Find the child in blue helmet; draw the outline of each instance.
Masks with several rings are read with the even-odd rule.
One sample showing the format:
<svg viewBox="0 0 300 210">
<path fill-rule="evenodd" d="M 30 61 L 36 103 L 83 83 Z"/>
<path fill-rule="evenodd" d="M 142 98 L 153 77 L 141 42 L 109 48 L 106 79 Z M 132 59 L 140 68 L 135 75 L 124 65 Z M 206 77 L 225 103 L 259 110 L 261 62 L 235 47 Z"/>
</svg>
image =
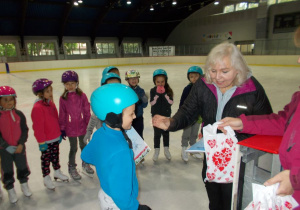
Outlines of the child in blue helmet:
<svg viewBox="0 0 300 210">
<path fill-rule="evenodd" d="M 132 125 L 139 135 L 143 138 L 144 122 L 143 113 L 143 109 L 147 107 L 148 103 L 148 98 L 145 94 L 145 91 L 138 85 L 139 83 L 140 73 L 136 70 L 130 70 L 125 73 L 125 79 L 128 83 L 130 87 L 134 90 L 137 95 L 139 99 L 136 105 L 135 111 L 136 117 L 133 121 Z"/>
<path fill-rule="evenodd" d="M 133 156 L 132 143 L 124 131 L 130 129 L 133 119 L 135 119 L 135 104 L 138 100 L 136 93 L 128 86 L 121 84 L 108 84 L 98 88 L 92 93 L 91 100 L 91 106 L 94 113 L 103 123 L 102 127 L 95 132 L 92 139 L 82 152 L 81 157 L 83 161 L 95 165 L 101 188 L 98 195 L 100 203 L 101 209 L 124 210 L 147 210 L 151 208 L 144 205 L 140 205 L 137 199 L 138 195 L 138 182 L 136 174 L 135 164 Z"/>
<path fill-rule="evenodd" d="M 93 133 L 94 128 L 99 129 L 102 125 L 102 121 L 94 114 L 92 114 L 88 125 L 87 128 L 86 133 L 83 140 L 85 143 L 86 144 L 90 141 L 92 133 Z M 106 84 L 115 83 L 121 83 L 121 79 L 118 74 L 112 73 L 107 73 L 102 77 L 101 82 L 101 86 Z"/>
<path fill-rule="evenodd" d="M 75 180 L 80 180 L 81 176 L 78 172 L 76 168 L 77 165 L 75 160 L 78 147 L 78 140 L 81 151 L 86 145 L 83 140 L 86 133 L 86 129 L 90 119 L 90 105 L 88 101 L 87 97 L 79 87 L 78 88 L 79 82 L 78 74 L 74 71 L 69 70 L 62 73 L 62 81 L 65 90 L 60 98 L 59 105 L 59 122 L 64 138 L 68 136 L 70 147 L 69 155 L 68 170 L 71 177 Z M 82 161 L 82 168 L 84 172 L 90 175 L 94 174 L 94 170 L 89 165 Z"/>
<path fill-rule="evenodd" d="M 158 69 L 154 71 L 153 76 L 153 81 L 155 85 L 155 87 L 150 90 L 150 97 L 151 111 L 152 117 L 157 114 L 167 117 L 171 117 L 171 107 L 173 103 L 173 92 L 168 83 L 167 84 L 167 79 L 168 79 L 166 71 L 162 69 Z M 164 151 L 165 157 L 169 160 L 171 160 L 171 155 L 169 151 L 169 131 L 165 131 L 156 127 L 152 127 L 154 128 L 154 144 L 155 152 L 153 156 L 153 160 L 154 162 L 158 160 L 158 158 L 160 150 L 160 142 L 161 134 L 163 137 Z"/>
<path fill-rule="evenodd" d="M 196 143 L 196 138 L 197 140 L 198 133 L 202 119 L 200 115 L 198 121 L 196 121 L 191 125 L 187 127 L 183 130 L 181 145 L 182 147 L 182 151 L 181 156 L 183 161 L 187 162 L 188 160 L 188 154 L 186 151 L 189 143 L 191 146 Z M 197 80 L 203 76 L 203 72 L 201 68 L 198 66 L 193 66 L 188 69 L 187 73 L 187 77 L 190 82 L 184 89 L 181 97 L 179 107 L 181 107 L 188 96 L 191 90 L 193 85 Z M 201 154 L 195 154 L 193 155 L 197 158 L 202 158 Z"/>
<path fill-rule="evenodd" d="M 102 73 L 102 77 L 103 76 L 108 73 L 114 73 L 120 76 L 120 73 L 118 68 L 114 66 L 109 66 L 105 68 L 104 69 Z"/>
</svg>

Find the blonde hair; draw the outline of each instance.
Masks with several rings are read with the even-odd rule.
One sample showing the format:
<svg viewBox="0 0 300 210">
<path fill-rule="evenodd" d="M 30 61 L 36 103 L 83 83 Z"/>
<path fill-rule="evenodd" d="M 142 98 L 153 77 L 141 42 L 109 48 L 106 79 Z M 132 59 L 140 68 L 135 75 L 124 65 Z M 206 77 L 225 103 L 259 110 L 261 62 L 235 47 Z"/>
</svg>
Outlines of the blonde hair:
<svg viewBox="0 0 300 210">
<path fill-rule="evenodd" d="M 217 63 L 222 62 L 225 57 L 229 58 L 231 62 L 231 67 L 235 69 L 238 73 L 236 77 L 233 82 L 234 87 L 235 86 L 239 86 L 243 84 L 252 74 L 251 70 L 248 66 L 243 56 L 237 47 L 233 44 L 226 42 L 218 45 L 213 48 L 210 52 L 207 57 L 205 67 L 204 65 L 205 78 L 207 82 L 208 83 L 212 83 L 212 80 L 210 76 L 209 72 Z"/>
</svg>

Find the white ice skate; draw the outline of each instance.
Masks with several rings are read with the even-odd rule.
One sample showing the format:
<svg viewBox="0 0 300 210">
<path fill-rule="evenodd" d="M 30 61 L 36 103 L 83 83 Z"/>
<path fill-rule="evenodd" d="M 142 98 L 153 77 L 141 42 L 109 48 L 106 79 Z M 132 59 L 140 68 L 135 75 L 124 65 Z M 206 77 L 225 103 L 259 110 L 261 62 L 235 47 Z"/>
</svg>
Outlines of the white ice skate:
<svg viewBox="0 0 300 210">
<path fill-rule="evenodd" d="M 32 193 L 29 188 L 27 181 L 26 183 L 22 183 L 21 186 L 21 190 L 26 197 L 30 197 L 32 194 Z"/>
<path fill-rule="evenodd" d="M 55 186 L 51 179 L 52 178 L 48 175 L 44 177 L 44 184 L 48 189 L 53 190 L 55 189 Z"/>
<path fill-rule="evenodd" d="M 55 181 L 59 180 L 58 179 L 64 182 L 69 182 L 69 177 L 63 174 L 60 169 L 57 169 L 56 171 L 55 169 L 54 176 Z"/>
<path fill-rule="evenodd" d="M 168 159 L 166 160 L 171 160 L 171 155 L 169 149 L 169 147 L 164 147 L 164 151 L 165 157 Z"/>
<path fill-rule="evenodd" d="M 155 148 L 155 152 L 152 159 L 153 159 L 154 163 L 155 162 L 159 159 L 158 158 L 160 152 L 160 148 Z"/>
<path fill-rule="evenodd" d="M 82 172 L 88 176 L 92 178 L 93 178 L 94 172 L 94 171 L 89 164 L 88 164 L 84 162 L 82 162 L 82 169 L 83 171 Z"/>
<path fill-rule="evenodd" d="M 9 190 L 7 190 L 10 202 L 13 204 L 17 202 L 18 200 L 16 193 L 14 188 L 13 188 Z"/>
<path fill-rule="evenodd" d="M 182 147 L 182 149 L 181 156 L 183 161 L 187 163 L 188 161 L 188 153 L 186 151 L 187 147 Z"/>
<path fill-rule="evenodd" d="M 81 176 L 78 172 L 76 168 L 76 166 L 70 166 L 69 164 L 69 173 L 72 178 L 76 181 L 77 181 L 81 180 Z"/>
</svg>

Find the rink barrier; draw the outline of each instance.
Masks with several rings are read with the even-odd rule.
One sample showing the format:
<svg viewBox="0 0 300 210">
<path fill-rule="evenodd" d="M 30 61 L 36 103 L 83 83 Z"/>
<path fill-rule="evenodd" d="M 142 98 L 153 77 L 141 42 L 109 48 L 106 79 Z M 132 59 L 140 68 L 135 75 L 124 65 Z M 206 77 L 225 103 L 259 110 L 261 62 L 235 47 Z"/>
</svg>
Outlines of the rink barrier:
<svg viewBox="0 0 300 210">
<path fill-rule="evenodd" d="M 42 71 L 62 70 L 71 69 L 101 68 L 113 65 L 118 67 L 123 66 L 148 65 L 158 65 L 179 64 L 183 64 L 198 65 L 203 66 L 206 60 L 206 56 L 173 56 L 169 57 L 145 57 L 123 58 L 94 59 L 74 60 L 63 60 L 41 61 L 19 62 L 13 62 L 9 63 L 10 72 L 15 73 L 19 72 Z M 259 55 L 261 56 L 244 56 L 249 66 L 257 66 L 292 67 L 300 67 L 297 63 L 298 55 L 267 56 Z M 0 63 L 0 73 L 6 73 L 5 63 Z"/>
</svg>

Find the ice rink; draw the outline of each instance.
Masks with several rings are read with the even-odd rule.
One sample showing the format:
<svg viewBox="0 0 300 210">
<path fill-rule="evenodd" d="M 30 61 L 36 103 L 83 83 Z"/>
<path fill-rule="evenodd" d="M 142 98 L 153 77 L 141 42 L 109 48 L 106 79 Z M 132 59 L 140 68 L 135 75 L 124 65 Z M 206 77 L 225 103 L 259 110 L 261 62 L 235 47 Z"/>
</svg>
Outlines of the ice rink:
<svg viewBox="0 0 300 210">
<path fill-rule="evenodd" d="M 21 191 L 18 179 L 15 183 L 15 188 L 19 199 L 16 204 L 10 204 L 6 190 L 2 189 L 3 198 L 0 202 L 0 210 L 17 209 L 27 210 L 36 209 L 40 210 L 83 209 L 93 210 L 99 208 L 97 196 L 100 184 L 96 175 L 92 178 L 82 174 L 82 179 L 79 183 L 71 179 L 68 183 L 54 182 L 56 186 L 55 191 L 47 190 L 43 184 L 43 179 L 40 166 L 40 153 L 37 142 L 33 135 L 32 124 L 30 115 L 33 104 L 36 98 L 31 91 L 31 85 L 37 78 L 47 78 L 53 81 L 54 99 L 57 109 L 60 96 L 64 89 L 61 80 L 61 75 L 66 70 L 55 70 L 5 74 L 0 74 L 0 85 L 12 86 L 17 91 L 17 108 L 25 114 L 29 130 L 29 137 L 26 145 L 28 162 L 31 172 L 28 184 L 34 194 L 29 198 L 25 197 Z M 145 158 L 144 166 L 137 166 L 137 173 L 140 191 L 138 200 L 143 204 L 147 204 L 154 210 L 203 210 L 208 209 L 208 200 L 204 185 L 201 177 L 202 161 L 190 156 L 188 164 L 184 163 L 181 158 L 181 131 L 170 133 L 170 151 L 172 155 L 171 162 L 165 159 L 162 148 L 159 159 L 155 164 L 152 160 L 153 150 Z M 250 66 L 254 75 L 263 86 L 271 102 L 274 112 L 281 110 L 290 100 L 293 93 L 299 89 L 300 81 L 300 64 L 299 67 Z M 165 69 L 168 74 L 168 82 L 174 92 L 174 103 L 172 107 L 172 114 L 176 113 L 183 88 L 188 84 L 186 72 L 191 65 L 185 64 L 170 64 L 166 65 L 155 65 L 123 66 L 119 67 L 121 73 L 122 83 L 127 84 L 124 78 L 125 71 L 132 69 L 137 69 L 141 73 L 140 85 L 149 96 L 150 89 L 154 86 L 152 78 L 153 71 L 159 68 Z M 89 98 L 93 90 L 99 86 L 103 68 L 74 70 L 79 74 L 79 87 L 86 93 Z M 144 138 L 148 145 L 153 149 L 153 130 L 151 125 L 150 104 L 144 111 Z M 68 175 L 67 167 L 69 148 L 69 143 L 67 139 L 60 146 L 60 158 L 61 170 Z M 77 151 L 77 160 L 78 168 L 81 172 L 80 150 Z M 51 177 L 54 174 L 52 168 Z"/>
</svg>

